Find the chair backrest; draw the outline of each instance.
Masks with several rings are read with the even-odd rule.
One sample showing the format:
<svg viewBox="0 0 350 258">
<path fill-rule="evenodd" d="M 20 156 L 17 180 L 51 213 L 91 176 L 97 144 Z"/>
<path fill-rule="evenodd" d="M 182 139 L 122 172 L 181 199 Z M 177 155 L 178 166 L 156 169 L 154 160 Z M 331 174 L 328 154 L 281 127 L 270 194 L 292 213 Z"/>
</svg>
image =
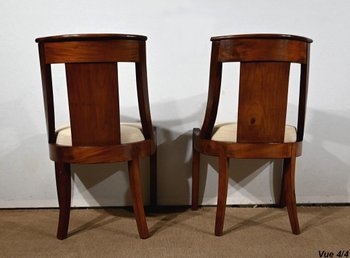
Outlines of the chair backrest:
<svg viewBox="0 0 350 258">
<path fill-rule="evenodd" d="M 55 123 L 51 68 L 51 64 L 65 63 L 68 98 L 70 119 L 72 134 L 72 146 L 92 146 L 120 144 L 120 119 L 118 89 L 118 62 L 135 62 L 137 89 L 140 117 L 145 138 L 149 139 L 153 138 L 152 128 L 148 97 L 146 63 L 146 42 L 147 37 L 136 35 L 108 34 L 82 34 L 80 35 L 63 35 L 35 39 L 39 44 L 39 50 L 46 118 L 49 143 L 55 143 Z"/>
<path fill-rule="evenodd" d="M 250 35 L 239 35 L 215 37 L 211 38 L 212 43 L 208 103 L 205 118 L 201 132 L 201 138 L 210 139 L 215 121 L 217 112 L 220 94 L 222 67 L 223 62 L 240 62 L 240 79 L 238 103 L 237 142 L 265 143 L 270 142 L 283 142 L 284 138 L 287 104 L 290 63 L 297 63 L 301 65 L 297 133 L 297 141 L 303 141 L 305 115 L 308 81 L 309 51 L 311 39 L 298 36 L 274 34 L 254 34 Z"/>
</svg>

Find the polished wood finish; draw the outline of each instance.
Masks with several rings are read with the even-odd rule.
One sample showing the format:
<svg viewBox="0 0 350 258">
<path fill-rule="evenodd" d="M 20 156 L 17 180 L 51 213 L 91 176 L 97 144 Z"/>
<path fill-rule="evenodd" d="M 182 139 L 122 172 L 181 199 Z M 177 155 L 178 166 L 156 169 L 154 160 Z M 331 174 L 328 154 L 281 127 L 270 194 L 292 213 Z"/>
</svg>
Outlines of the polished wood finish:
<svg viewBox="0 0 350 258">
<path fill-rule="evenodd" d="M 231 43 L 233 39 L 225 39 L 221 41 L 220 47 L 219 62 L 231 62 L 236 61 L 243 62 L 270 61 L 285 62 L 289 62 L 306 63 L 306 57 L 305 48 L 307 43 L 305 42 L 298 41 L 286 39 L 282 39 L 278 40 L 274 39 L 256 39 L 235 39 L 236 42 L 234 46 Z"/>
<path fill-rule="evenodd" d="M 53 95 L 52 80 L 51 65 L 45 63 L 45 55 L 44 46 L 41 44 L 39 44 L 39 50 L 40 66 L 42 82 L 42 86 L 44 105 L 46 124 L 47 131 L 48 137 L 48 142 L 51 143 L 56 143 L 55 123 L 54 102 Z"/>
<path fill-rule="evenodd" d="M 215 235 L 220 236 L 223 234 L 223 228 L 225 213 L 226 207 L 226 203 L 228 187 L 228 179 L 229 175 L 228 172 L 229 164 L 229 160 L 223 152 L 219 157 L 219 172 L 218 189 L 220 189 L 218 192 L 217 209 L 216 213 L 215 230 Z"/>
<path fill-rule="evenodd" d="M 117 67 L 117 63 L 90 63 L 80 64 L 70 63 L 66 65 L 66 70 L 68 94 L 72 140 L 74 146 L 99 146 L 120 144 L 120 122 L 118 96 L 118 88 Z"/>
<path fill-rule="evenodd" d="M 307 64 L 301 64 L 300 88 L 299 95 L 298 119 L 297 129 L 298 127 L 297 136 L 297 141 L 299 142 L 303 140 L 305 119 L 307 101 L 308 91 L 309 71 L 309 62 L 305 63 Z M 310 45 L 307 45 L 307 49 L 306 50 L 307 54 L 307 58 L 309 61 L 310 49 Z"/>
<path fill-rule="evenodd" d="M 277 62 L 241 62 L 240 76 L 238 117 L 237 140 L 238 143 L 255 143 L 259 142 L 264 143 L 283 142 L 284 136 L 287 104 L 288 86 L 290 64 Z"/>
<path fill-rule="evenodd" d="M 71 177 L 70 164 L 61 162 L 55 162 L 56 182 L 57 191 L 60 210 L 59 217 L 59 221 L 57 233 L 57 238 L 61 240 L 67 237 L 67 233 L 68 229 L 70 213 L 71 193 Z"/>
<path fill-rule="evenodd" d="M 138 49 L 139 47 L 139 42 L 134 40 L 109 40 L 104 42 L 96 41 L 70 41 L 50 42 L 46 43 L 45 48 L 46 55 L 45 56 L 45 62 L 50 64 L 59 63 L 74 63 L 97 62 L 134 62 L 140 60 Z"/>
<path fill-rule="evenodd" d="M 68 34 L 52 36 L 36 38 L 34 42 L 40 43 L 47 42 L 78 41 L 91 41 L 112 40 L 126 40 L 130 39 L 131 40 L 146 41 L 148 37 L 141 35 L 128 34 L 106 33 L 101 33 L 93 34 L 95 33 L 91 33 L 89 34 Z"/>
<path fill-rule="evenodd" d="M 149 104 L 148 91 L 147 75 L 146 62 L 135 62 L 136 75 L 137 85 L 137 90 L 139 110 L 143 131 L 146 139 L 150 139 L 155 140 L 151 121 L 151 117 Z M 139 55 L 142 60 L 146 60 L 146 50 L 145 41 L 139 43 L 140 47 Z"/>
<path fill-rule="evenodd" d="M 214 126 L 218 109 L 219 100 L 220 96 L 221 85 L 222 71 L 222 63 L 218 60 L 220 44 L 219 42 L 213 42 L 212 44 L 211 61 L 210 65 L 209 90 L 208 96 L 207 105 L 204 121 L 202 126 L 202 130 L 200 132 L 200 138 L 205 139 L 209 139 Z"/>
<path fill-rule="evenodd" d="M 149 237 L 149 233 L 146 221 L 145 216 L 142 198 L 141 186 L 140 169 L 139 159 L 136 155 L 133 159 L 128 161 L 129 176 L 130 186 L 131 198 L 134 211 L 140 238 L 144 239 Z"/>
<path fill-rule="evenodd" d="M 50 157 L 55 163 L 57 189 L 60 211 L 57 238 L 62 239 L 67 238 L 70 210 L 71 192 L 70 164 L 75 163 L 92 164 L 97 163 L 128 162 L 131 196 L 138 230 L 141 238 L 149 237 L 142 200 L 139 163 L 141 157 L 150 157 L 150 179 L 151 205 L 155 207 L 157 200 L 157 184 L 156 129 L 152 126 L 148 95 L 146 60 L 146 37 L 137 35 L 109 34 L 82 34 L 80 35 L 65 35 L 41 38 L 36 39 L 39 44 L 39 51 L 43 91 Z M 145 140 L 121 145 L 121 139 L 118 85 L 118 62 L 135 62 L 137 91 L 141 124 Z M 54 104 L 52 84 L 51 64 L 64 63 L 66 68 L 67 86 L 70 120 L 72 135 L 72 146 L 64 146 L 56 144 L 56 135 Z"/>
<path fill-rule="evenodd" d="M 296 35 L 286 34 L 240 34 L 236 35 L 228 35 L 211 37 L 211 41 L 220 41 L 228 39 L 235 39 L 233 40 L 240 39 L 266 39 L 291 40 L 302 41 L 308 43 L 313 43 L 312 39 L 309 38 Z"/>
<path fill-rule="evenodd" d="M 137 153 L 141 157 L 145 157 L 151 155 L 148 153 L 154 153 L 156 148 L 154 141 L 150 140 L 147 140 L 139 142 L 120 145 L 102 146 L 62 146 L 55 144 L 49 144 L 50 156 L 51 160 L 57 161 L 64 160 L 68 163 L 80 163 L 89 164 L 104 163 L 119 162 L 131 159 L 133 153 Z"/>
<path fill-rule="evenodd" d="M 228 158 L 241 158 L 250 159 L 265 158 L 284 159 L 280 206 L 287 208 L 293 234 L 299 234 L 300 230 L 298 221 L 295 194 L 295 167 L 296 157 L 302 155 L 302 143 L 304 131 L 307 96 L 309 64 L 309 55 L 311 39 L 293 35 L 273 34 L 248 34 L 216 37 L 212 37 L 212 47 L 210 69 L 209 88 L 207 106 L 202 129 L 194 128 L 193 133 L 192 186 L 192 210 L 198 209 L 198 199 L 200 168 L 200 154 L 219 157 L 219 178 L 218 203 L 215 227 L 215 234 L 219 236 L 223 234 L 224 216 L 227 196 L 228 178 Z M 240 62 L 240 76 L 237 131 L 237 142 L 220 142 L 211 140 L 218 109 L 220 94 L 223 62 Z M 290 63 L 299 63 L 301 67 L 300 79 L 297 134 L 297 142 L 284 143 L 284 135 L 288 95 Z"/>
</svg>

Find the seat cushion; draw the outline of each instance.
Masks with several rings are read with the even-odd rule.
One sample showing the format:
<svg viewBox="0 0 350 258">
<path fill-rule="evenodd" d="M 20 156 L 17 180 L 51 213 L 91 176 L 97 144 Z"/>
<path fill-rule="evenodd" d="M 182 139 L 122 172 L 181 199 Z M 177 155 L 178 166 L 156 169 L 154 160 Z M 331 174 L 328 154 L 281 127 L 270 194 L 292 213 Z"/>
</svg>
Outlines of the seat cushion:
<svg viewBox="0 0 350 258">
<path fill-rule="evenodd" d="M 237 142 L 237 123 L 222 123 L 224 124 L 219 124 L 214 126 L 213 132 L 211 140 L 215 141 L 226 142 Z M 285 130 L 284 141 L 285 143 L 296 142 L 296 137 L 297 137 L 296 133 L 296 129 L 294 126 L 286 125 Z"/>
<path fill-rule="evenodd" d="M 145 140 L 144 136 L 142 132 L 142 127 L 140 123 L 121 123 L 121 143 L 123 144 L 136 142 Z M 55 131 L 59 134 L 57 136 L 56 143 L 59 145 L 68 146 L 72 146 L 71 130 L 70 126 L 63 126 L 59 128 Z"/>
</svg>

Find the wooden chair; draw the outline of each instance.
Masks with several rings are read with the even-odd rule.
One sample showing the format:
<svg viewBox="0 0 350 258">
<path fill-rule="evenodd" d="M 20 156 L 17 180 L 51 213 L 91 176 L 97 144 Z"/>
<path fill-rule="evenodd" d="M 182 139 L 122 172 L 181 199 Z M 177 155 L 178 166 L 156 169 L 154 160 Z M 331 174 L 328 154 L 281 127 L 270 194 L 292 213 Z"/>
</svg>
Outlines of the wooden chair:
<svg viewBox="0 0 350 258">
<path fill-rule="evenodd" d="M 67 237 L 70 212 L 71 190 L 71 179 L 70 164 L 75 163 L 91 164 L 96 163 L 107 163 L 127 161 L 128 165 L 131 197 L 139 234 L 142 239 L 150 236 L 146 222 L 141 192 L 140 171 L 140 158 L 150 156 L 150 174 L 151 204 L 156 205 L 156 131 L 152 126 L 148 97 L 146 65 L 146 37 L 137 35 L 105 34 L 83 34 L 81 35 L 66 35 L 37 38 L 39 49 L 42 82 L 48 138 L 50 157 L 55 163 L 56 178 L 59 206 L 60 210 L 57 236 L 59 240 Z M 118 62 L 135 62 L 138 102 L 141 123 L 121 123 L 120 118 L 118 88 Z M 55 125 L 54 100 L 52 85 L 51 64 L 65 63 L 70 120 L 70 126 L 57 129 Z"/>
<path fill-rule="evenodd" d="M 300 231 L 297 215 L 294 178 L 296 157 L 301 155 L 303 138 L 308 84 L 309 51 L 311 39 L 298 36 L 271 34 L 253 34 L 215 37 L 211 38 L 212 45 L 208 100 L 204 121 L 201 129 L 195 128 L 193 132 L 192 204 L 192 209 L 197 210 L 198 203 L 200 154 L 219 156 L 219 172 L 218 195 L 215 229 L 215 235 L 219 236 L 223 234 L 223 228 L 227 195 L 229 158 L 242 158 L 249 159 L 266 158 L 283 159 L 283 178 L 280 204 L 283 208 L 286 204 L 293 233 L 298 235 Z M 240 76 L 238 106 L 238 123 L 231 123 L 215 125 L 219 101 L 221 84 L 222 66 L 226 62 L 240 62 Z M 297 128 L 286 125 L 286 116 L 290 63 L 301 63 L 298 115 Z"/>
</svg>

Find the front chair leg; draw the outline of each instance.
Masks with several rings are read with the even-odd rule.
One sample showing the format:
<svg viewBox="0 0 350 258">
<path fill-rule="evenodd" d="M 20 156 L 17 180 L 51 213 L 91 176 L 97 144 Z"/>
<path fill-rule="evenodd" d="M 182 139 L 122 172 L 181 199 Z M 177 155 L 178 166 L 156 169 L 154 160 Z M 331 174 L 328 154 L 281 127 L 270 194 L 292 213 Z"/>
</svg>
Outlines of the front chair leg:
<svg viewBox="0 0 350 258">
<path fill-rule="evenodd" d="M 279 202 L 280 208 L 284 208 L 286 205 L 286 193 L 287 185 L 286 187 L 287 181 L 286 173 L 283 172 L 288 168 L 286 168 L 284 167 L 289 166 L 290 161 L 288 160 L 290 159 L 286 158 L 283 161 L 283 165 L 282 180 L 280 196 L 280 204 Z"/>
<path fill-rule="evenodd" d="M 292 157 L 284 160 L 285 163 L 283 167 L 284 169 L 284 186 L 285 200 L 287 208 L 292 231 L 295 234 L 300 234 L 300 230 L 299 225 L 297 214 L 296 200 L 295 193 L 295 171 L 296 157 L 294 154 Z"/>
<path fill-rule="evenodd" d="M 229 160 L 225 155 L 221 154 L 219 158 L 219 174 L 218 193 L 217 212 L 216 212 L 215 233 L 216 236 L 220 236 L 223 234 L 223 230 L 225 213 L 227 196 L 228 184 L 228 172 Z"/>
<path fill-rule="evenodd" d="M 146 221 L 143 203 L 142 198 L 142 192 L 140 174 L 140 170 L 139 159 L 137 158 L 132 159 L 134 160 L 128 161 L 129 176 L 130 186 L 131 198 L 136 221 L 139 234 L 140 238 L 144 239 L 149 237 L 149 233 Z"/>
<path fill-rule="evenodd" d="M 71 195 L 71 175 L 70 164 L 65 163 L 61 162 L 55 162 L 56 183 L 57 189 L 58 198 L 59 206 L 59 220 L 57 232 L 57 238 L 61 240 L 67 238 L 69 222 L 70 213 Z"/>
</svg>

